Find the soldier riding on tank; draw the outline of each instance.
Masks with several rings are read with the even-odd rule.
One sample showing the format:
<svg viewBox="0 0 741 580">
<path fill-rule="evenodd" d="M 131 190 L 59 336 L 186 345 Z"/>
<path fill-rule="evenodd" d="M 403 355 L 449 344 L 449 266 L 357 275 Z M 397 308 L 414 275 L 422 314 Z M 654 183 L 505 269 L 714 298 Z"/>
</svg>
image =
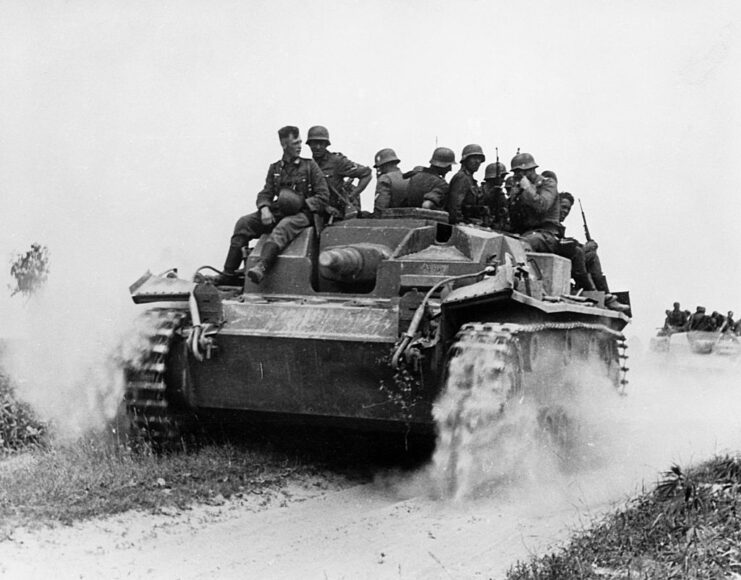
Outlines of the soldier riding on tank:
<svg viewBox="0 0 741 580">
<path fill-rule="evenodd" d="M 395 207 L 401 207 L 405 201 L 409 184 L 409 179 L 404 177 L 399 167 L 400 160 L 393 149 L 385 148 L 378 151 L 374 158 L 374 167 L 377 171 L 377 180 L 374 204 L 374 215 L 379 216 L 382 210 Z"/>
<path fill-rule="evenodd" d="M 331 144 L 328 131 L 325 126 L 314 126 L 309 129 L 306 142 L 311 149 L 314 161 L 318 164 L 326 179 L 329 190 L 329 196 L 328 212 L 333 219 L 341 219 L 350 217 L 361 210 L 360 196 L 372 179 L 372 173 L 370 168 L 353 162 L 341 153 L 328 151 L 327 147 Z M 358 184 L 347 191 L 346 179 L 353 180 L 358 179 Z"/>
<path fill-rule="evenodd" d="M 486 159 L 481 146 L 476 144 L 469 144 L 463 148 L 461 156 L 461 167 L 451 180 L 449 190 L 447 207 L 451 223 L 470 223 L 483 224 L 489 217 L 489 209 L 484 203 L 483 194 L 474 176 Z"/>
<path fill-rule="evenodd" d="M 509 227 L 508 208 L 508 202 L 507 195 L 504 188 L 504 184 L 508 173 L 506 166 L 502 163 L 498 161 L 486 166 L 484 180 L 481 185 L 484 205 L 488 208 L 488 213 L 489 219 L 485 225 L 499 231 L 508 231 Z"/>
<path fill-rule="evenodd" d="M 278 131 L 283 157 L 269 167 L 264 187 L 257 195 L 257 212 L 243 216 L 236 222 L 222 274 L 216 283 L 237 285 L 241 283 L 236 272 L 243 260 L 243 248 L 247 247 L 250 241 L 266 233 L 270 234 L 264 245 L 257 264 L 248 270 L 247 275 L 254 283 L 259 284 L 282 251 L 306 228 L 314 224 L 319 228 L 329 199 L 329 194 L 326 181 L 319 167 L 313 160 L 299 157 L 302 144 L 298 128 L 294 126 L 285 126 Z"/>
<path fill-rule="evenodd" d="M 420 207 L 426 209 L 445 210 L 449 188 L 444 176 L 452 169 L 452 165 L 456 164 L 454 151 L 445 147 L 439 147 L 434 150 L 429 166 L 411 175 L 405 198 L 402 207 Z"/>
</svg>

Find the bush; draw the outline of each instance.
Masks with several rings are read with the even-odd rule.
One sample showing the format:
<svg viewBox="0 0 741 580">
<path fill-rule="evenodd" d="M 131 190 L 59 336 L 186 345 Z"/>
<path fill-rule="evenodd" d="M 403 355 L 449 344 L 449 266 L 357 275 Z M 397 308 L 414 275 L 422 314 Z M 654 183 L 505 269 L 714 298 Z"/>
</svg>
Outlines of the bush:
<svg viewBox="0 0 741 580">
<path fill-rule="evenodd" d="M 45 446 L 47 441 L 47 426 L 36 418 L 29 405 L 17 400 L 8 377 L 0 372 L 0 453 L 20 450 L 30 447 Z"/>
</svg>

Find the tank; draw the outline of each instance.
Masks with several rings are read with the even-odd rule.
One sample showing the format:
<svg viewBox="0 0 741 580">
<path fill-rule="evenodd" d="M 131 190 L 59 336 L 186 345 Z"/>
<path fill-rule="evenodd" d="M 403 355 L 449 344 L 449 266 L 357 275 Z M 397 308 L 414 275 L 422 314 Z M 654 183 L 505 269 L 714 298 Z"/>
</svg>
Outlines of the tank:
<svg viewBox="0 0 741 580">
<path fill-rule="evenodd" d="M 625 384 L 625 342 L 621 331 L 630 319 L 626 314 L 605 308 L 603 293 L 570 294 L 570 260 L 551 254 L 530 252 L 517 237 L 479 227 L 449 224 L 446 212 L 407 208 L 387 210 L 378 218 L 345 220 L 328 227 L 318 236 L 309 227 L 282 253 L 259 287 L 247 280 L 242 287 L 217 287 L 198 274 L 191 280 L 181 279 L 174 270 L 157 276 L 147 273 L 129 288 L 134 302 L 144 306 L 140 325 L 141 355 L 129 364 L 125 406 L 135 429 L 159 444 L 177 440 L 196 418 L 225 416 L 231 421 L 273 420 L 330 424 L 377 431 L 431 434 L 442 423 L 468 429 L 477 421 L 494 420 L 515 397 L 528 396 L 545 410 L 556 409 L 569 365 L 587 359 L 597 361 L 601 375 L 619 391 Z M 495 393 L 489 410 L 478 408 L 472 420 L 466 401 L 480 389 Z M 253 266 L 264 242 L 261 238 L 247 259 L 245 269 Z M 438 446 L 455 448 L 454 436 Z"/>
</svg>

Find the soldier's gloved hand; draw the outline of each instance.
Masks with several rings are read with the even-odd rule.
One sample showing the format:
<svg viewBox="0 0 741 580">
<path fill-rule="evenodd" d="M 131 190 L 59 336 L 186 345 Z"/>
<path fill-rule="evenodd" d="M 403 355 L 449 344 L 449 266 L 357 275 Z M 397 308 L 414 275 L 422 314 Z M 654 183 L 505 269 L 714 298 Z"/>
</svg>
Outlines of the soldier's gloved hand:
<svg viewBox="0 0 741 580">
<path fill-rule="evenodd" d="M 585 251 L 593 252 L 597 250 L 599 246 L 595 240 L 588 240 L 584 245 Z"/>
<path fill-rule="evenodd" d="M 524 191 L 534 194 L 537 190 L 534 184 L 530 182 L 530 180 L 525 176 L 523 176 L 519 183 L 519 187 Z"/>
<path fill-rule="evenodd" d="M 260 210 L 260 214 L 261 220 L 263 225 L 267 226 L 272 225 L 275 221 L 274 215 L 268 206 L 263 206 Z"/>
<path fill-rule="evenodd" d="M 433 209 L 436 207 L 435 206 L 434 202 L 427 200 L 423 202 L 422 207 L 424 209 Z"/>
</svg>

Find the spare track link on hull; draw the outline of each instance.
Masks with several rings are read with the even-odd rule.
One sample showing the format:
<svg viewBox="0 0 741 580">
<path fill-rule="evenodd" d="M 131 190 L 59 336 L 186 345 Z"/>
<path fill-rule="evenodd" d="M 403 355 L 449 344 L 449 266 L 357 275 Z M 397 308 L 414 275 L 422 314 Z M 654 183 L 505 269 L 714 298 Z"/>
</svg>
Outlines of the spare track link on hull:
<svg viewBox="0 0 741 580">
<path fill-rule="evenodd" d="M 487 468 L 480 465 L 504 431 L 509 428 L 502 419 L 506 412 L 507 403 L 520 394 L 523 388 L 524 354 L 522 346 L 524 336 L 551 331 L 587 330 L 613 337 L 619 349 L 624 340 L 623 334 L 602 324 L 573 322 L 524 324 L 498 323 L 469 323 L 462 326 L 450 350 L 445 387 L 433 410 L 438 432 L 438 439 L 433 461 L 442 494 L 452 497 L 464 495 L 476 487 L 477 472 Z M 615 352 L 617 360 L 626 356 Z M 624 378 L 617 382 L 624 385 Z M 621 372 L 628 370 L 621 366 Z"/>
<path fill-rule="evenodd" d="M 149 341 L 149 345 L 138 361 L 129 363 L 126 369 L 126 381 L 125 398 L 127 415 L 130 419 L 134 437 L 142 437 L 159 450 L 177 443 L 181 436 L 181 426 L 182 418 L 171 407 L 171 403 L 168 399 L 166 376 L 168 355 L 176 332 L 187 316 L 187 312 L 163 308 L 149 309 L 142 317 L 146 319 L 145 327 L 142 331 L 142 338 Z"/>
</svg>

